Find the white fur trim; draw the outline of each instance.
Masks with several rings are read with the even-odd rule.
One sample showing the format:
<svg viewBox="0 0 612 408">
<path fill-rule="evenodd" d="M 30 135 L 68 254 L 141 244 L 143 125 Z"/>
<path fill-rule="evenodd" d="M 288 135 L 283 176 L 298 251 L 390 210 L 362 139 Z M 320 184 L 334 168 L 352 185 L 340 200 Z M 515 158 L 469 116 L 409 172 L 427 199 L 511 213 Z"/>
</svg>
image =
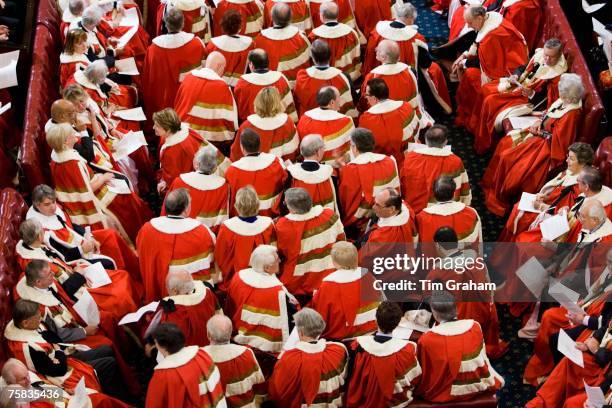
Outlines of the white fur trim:
<svg viewBox="0 0 612 408">
<path fill-rule="evenodd" d="M 181 10 L 182 11 L 191 11 L 203 7 L 207 7 L 204 0 L 169 0 L 168 4 Z"/>
<path fill-rule="evenodd" d="M 386 218 L 379 218 L 377 225 L 380 227 L 396 227 L 404 225 L 409 221 L 409 216 L 410 216 L 408 208 L 402 203 L 401 212 L 394 216 Z"/>
<path fill-rule="evenodd" d="M 245 351 L 250 350 L 246 347 L 241 345 L 233 344 L 224 344 L 220 345 L 208 345 L 203 348 L 211 357 L 215 363 L 221 363 L 229 361 L 234 359 L 242 355 Z"/>
<path fill-rule="evenodd" d="M 267 86 L 272 84 L 276 82 L 283 77 L 282 73 L 278 71 L 269 71 L 265 73 L 250 73 L 242 75 L 240 78 L 251 84 L 261 86 Z"/>
<path fill-rule="evenodd" d="M 318 107 L 305 112 L 304 114 L 310 118 L 320 121 L 331 121 L 341 119 L 349 116 L 347 116 L 339 112 L 329 109 L 322 109 Z"/>
<path fill-rule="evenodd" d="M 247 268 L 242 270 L 238 272 L 238 275 L 243 282 L 249 286 L 254 288 L 265 289 L 271 288 L 277 286 L 282 286 L 281 282 L 275 275 L 271 275 L 266 273 L 261 273 L 256 271 L 251 268 Z"/>
<path fill-rule="evenodd" d="M 233 232 L 239 235 L 246 236 L 252 236 L 257 235 L 262 233 L 272 224 L 272 220 L 270 217 L 262 216 L 257 216 L 257 220 L 255 222 L 251 223 L 242 220 L 238 217 L 233 217 L 223 222 L 223 226 L 224 225 Z"/>
<path fill-rule="evenodd" d="M 584 243 L 593 242 L 597 242 L 604 237 L 612 235 L 612 222 L 608 219 L 606 219 L 603 225 L 593 233 L 587 234 L 582 242 Z"/>
<path fill-rule="evenodd" d="M 367 352 L 375 356 L 382 357 L 386 357 L 398 352 L 411 342 L 407 340 L 397 338 L 393 338 L 383 343 L 379 343 L 375 341 L 373 336 L 360 336 L 355 339 L 361 347 Z M 412 343 L 414 346 L 416 351 L 416 345 Z"/>
<path fill-rule="evenodd" d="M 316 205 L 310 209 L 307 213 L 301 214 L 296 214 L 290 213 L 285 216 L 288 220 L 299 222 L 307 221 L 315 218 L 321 215 L 324 209 L 321 205 Z"/>
<path fill-rule="evenodd" d="M 342 71 L 335 67 L 328 67 L 325 69 L 319 69 L 313 66 L 306 68 L 306 72 L 311 78 L 323 80 L 329 80 L 339 75 L 342 75 Z"/>
<path fill-rule="evenodd" d="M 297 26 L 292 25 L 288 26 L 280 29 L 271 27 L 263 30 L 260 33 L 262 36 L 272 40 L 280 41 L 289 39 L 293 37 L 300 32 Z"/>
<path fill-rule="evenodd" d="M 371 114 L 383 114 L 391 112 L 396 110 L 400 108 L 404 103 L 404 101 L 387 100 L 380 102 L 373 106 L 369 108 L 367 112 Z"/>
<path fill-rule="evenodd" d="M 560 118 L 570 111 L 582 108 L 582 100 L 574 104 L 567 104 L 563 105 L 563 101 L 559 98 L 551 105 L 547 111 L 546 116 L 549 118 L 556 118 L 556 119 Z M 564 106 L 560 109 L 557 108 L 562 105 Z"/>
<path fill-rule="evenodd" d="M 272 154 L 262 152 L 257 156 L 245 156 L 230 165 L 244 171 L 255 171 L 262 170 L 268 167 L 273 164 L 275 160 L 279 160 L 278 157 Z"/>
<path fill-rule="evenodd" d="M 350 164 L 358 164 L 356 165 L 363 164 L 374 163 L 380 161 L 381 161 L 388 157 L 388 156 L 382 154 L 370 152 L 365 152 L 367 153 L 362 153 L 358 155 L 358 156 L 351 160 Z"/>
<path fill-rule="evenodd" d="M 224 51 L 229 52 L 235 53 L 243 51 L 247 49 L 252 45 L 253 41 L 251 37 L 239 35 L 238 37 L 231 37 L 227 35 L 223 35 L 221 36 L 212 38 L 211 41 L 216 47 Z"/>
<path fill-rule="evenodd" d="M 48 307 L 52 307 L 56 306 L 61 305 L 61 302 L 49 291 L 38 290 L 37 288 L 31 287 L 26 284 L 25 276 L 20 279 L 15 287 L 15 290 L 19 297 L 23 299 L 34 301 Z M 51 284 L 53 288 L 56 284 Z"/>
<path fill-rule="evenodd" d="M 151 225 L 158 231 L 163 233 L 170 234 L 182 234 L 193 230 L 202 224 L 196 220 L 192 218 L 171 218 L 164 216 L 150 219 Z"/>
<path fill-rule="evenodd" d="M 176 353 L 170 355 L 166 357 L 154 368 L 155 370 L 177 368 L 186 364 L 192 360 L 197 354 L 199 350 L 199 346 L 187 346 L 182 349 Z"/>
<path fill-rule="evenodd" d="M 333 173 L 333 169 L 330 165 L 322 164 L 318 165 L 321 167 L 315 171 L 308 171 L 303 169 L 300 163 L 295 163 L 290 165 L 287 169 L 293 178 L 303 182 L 307 184 L 319 184 L 327 181 L 331 182 L 331 177 Z"/>
<path fill-rule="evenodd" d="M 451 201 L 450 202 L 438 203 L 434 205 L 427 207 L 422 210 L 429 214 L 436 215 L 449 216 L 461 212 L 466 206 L 463 202 Z"/>
<path fill-rule="evenodd" d="M 188 306 L 192 306 L 200 304 L 206 297 L 208 289 L 202 281 L 196 280 L 194 282 L 194 289 L 193 293 L 180 295 L 168 296 L 163 299 L 166 300 L 173 300 L 176 305 Z"/>
<path fill-rule="evenodd" d="M 223 186 L 227 182 L 224 178 L 214 174 L 210 175 L 207 175 L 196 172 L 192 172 L 188 173 L 184 173 L 179 176 L 182 181 L 189 185 L 189 186 L 201 191 L 208 191 L 215 190 Z"/>
<path fill-rule="evenodd" d="M 297 343 L 295 348 L 303 352 L 310 354 L 315 354 L 320 353 L 324 351 L 326 347 L 326 343 L 325 339 L 320 339 L 315 343 L 311 343 L 300 341 Z"/>
<path fill-rule="evenodd" d="M 247 117 L 247 120 L 254 126 L 262 130 L 274 130 L 279 128 L 285 124 L 287 120 L 288 116 L 286 113 L 280 113 L 273 117 L 263 118 L 256 114 L 252 114 Z"/>
<path fill-rule="evenodd" d="M 185 123 L 181 123 L 181 129 L 177 132 L 166 137 L 163 144 L 160 149 L 160 156 L 162 155 L 163 151 L 167 148 L 171 146 L 177 145 L 186 140 L 189 135 L 189 126 Z"/>
<path fill-rule="evenodd" d="M 487 35 L 492 31 L 501 25 L 503 19 L 502 15 L 496 12 L 487 12 L 487 15 L 483 25 L 478 32 L 475 42 L 480 43 L 484 38 Z"/>
<path fill-rule="evenodd" d="M 367 271 L 361 268 L 357 268 L 351 270 L 343 269 L 339 269 L 331 273 L 324 278 L 323 277 L 323 281 L 328 282 L 341 283 L 339 284 L 353 282 L 359 280 L 368 273 Z"/>
<path fill-rule="evenodd" d="M 224 80 L 215 72 L 209 68 L 200 68 L 191 71 L 191 74 L 199 78 L 205 79 L 213 81 L 215 80 L 222 81 Z"/>
<path fill-rule="evenodd" d="M 445 336 L 454 336 L 459 335 L 465 333 L 472 328 L 474 324 L 479 324 L 473 320 L 469 319 L 462 319 L 464 320 L 459 320 L 441 323 L 431 328 L 430 331 L 437 334 Z"/>
<path fill-rule="evenodd" d="M 449 149 L 434 147 L 430 147 L 429 146 L 416 150 L 414 150 L 415 153 L 420 154 L 431 156 L 443 157 L 447 157 L 453 155 L 452 151 Z"/>
<path fill-rule="evenodd" d="M 392 21 L 379 21 L 376 25 L 375 29 L 383 38 L 392 40 L 397 42 L 410 40 L 418 34 L 418 32 L 410 26 L 406 25 L 405 27 L 399 28 L 395 28 L 391 26 Z"/>
<path fill-rule="evenodd" d="M 333 39 L 342 37 L 348 35 L 353 34 L 358 39 L 357 33 L 349 26 L 343 23 L 339 23 L 336 25 L 330 26 L 323 24 L 316 28 L 311 32 L 318 37 Z"/>
<path fill-rule="evenodd" d="M 155 37 L 152 41 L 154 44 L 162 48 L 170 49 L 174 49 L 179 48 L 185 45 L 191 41 L 196 36 L 192 33 L 187 33 L 182 31 L 177 33 L 171 34 L 166 34 Z"/>
</svg>

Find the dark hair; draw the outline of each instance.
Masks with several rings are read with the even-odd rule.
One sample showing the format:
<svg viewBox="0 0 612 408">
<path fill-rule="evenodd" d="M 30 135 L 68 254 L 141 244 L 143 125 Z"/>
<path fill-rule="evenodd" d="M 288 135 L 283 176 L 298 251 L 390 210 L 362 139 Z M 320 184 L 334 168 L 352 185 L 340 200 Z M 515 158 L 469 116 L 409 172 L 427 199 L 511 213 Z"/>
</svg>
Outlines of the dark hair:
<svg viewBox="0 0 612 408">
<path fill-rule="evenodd" d="M 575 154 L 578 162 L 582 165 L 592 165 L 594 158 L 595 153 L 594 153 L 593 149 L 589 144 L 581 142 L 577 142 L 570 145 L 569 150 Z"/>
<path fill-rule="evenodd" d="M 267 53 L 264 49 L 258 48 L 257 49 L 251 50 L 248 55 L 248 60 L 253 66 L 254 70 L 263 70 L 269 68 L 269 61 Z"/>
<path fill-rule="evenodd" d="M 427 145 L 431 147 L 436 147 L 441 148 L 446 144 L 447 140 L 448 128 L 443 125 L 434 125 L 428 129 L 425 133 L 425 140 Z"/>
<path fill-rule="evenodd" d="M 356 128 L 351 131 L 350 137 L 352 142 L 360 153 L 373 152 L 375 145 L 375 141 L 373 133 L 369 129 L 363 128 Z"/>
<path fill-rule="evenodd" d="M 177 216 L 182 214 L 187 208 L 190 202 L 190 196 L 188 190 L 184 188 L 179 188 L 168 193 L 165 199 L 164 203 L 164 207 L 168 215 Z"/>
<path fill-rule="evenodd" d="M 379 100 L 384 100 L 389 98 L 389 90 L 387 85 L 385 81 L 381 78 L 372 78 L 367 83 L 367 88 L 369 88 L 369 94 Z"/>
<path fill-rule="evenodd" d="M 332 101 L 336 99 L 337 93 L 338 92 L 336 88 L 331 86 L 325 86 L 321 87 L 317 93 L 316 98 L 317 105 L 320 107 L 325 107 L 329 105 Z"/>
<path fill-rule="evenodd" d="M 452 177 L 444 176 L 440 176 L 434 183 L 434 196 L 437 202 L 445 202 L 450 201 L 453 199 L 455 191 L 457 187 L 455 182 Z"/>
<path fill-rule="evenodd" d="M 379 330 L 383 333 L 388 334 L 392 332 L 398 325 L 403 315 L 402 311 L 398 304 L 393 302 L 383 301 L 378 307 L 376 311 L 376 319 Z"/>
<path fill-rule="evenodd" d="M 57 199 L 57 195 L 54 189 L 49 186 L 44 184 L 40 184 L 35 187 L 32 191 L 32 201 L 35 206 L 39 204 L 44 200 L 48 198 L 54 201 L 58 200 Z"/>
<path fill-rule="evenodd" d="M 12 316 L 13 322 L 17 328 L 22 328 L 21 325 L 23 321 L 28 319 L 34 316 L 39 310 L 39 304 L 35 302 L 28 300 L 22 299 L 18 299 L 13 307 Z"/>
<path fill-rule="evenodd" d="M 452 227 L 448 226 L 444 226 L 439 228 L 438 228 L 434 234 L 434 241 L 446 250 L 456 249 L 458 246 L 458 237 L 455 231 Z"/>
<path fill-rule="evenodd" d="M 399 211 L 401 210 L 403 202 L 402 199 L 401 195 L 397 192 L 397 190 L 391 187 L 388 187 L 384 189 L 389 192 L 389 196 L 387 200 L 386 201 L 385 206 L 390 207 L 392 207 Z"/>
<path fill-rule="evenodd" d="M 311 57 L 316 65 L 326 65 L 330 63 L 331 57 L 331 51 L 328 43 L 324 40 L 320 39 L 316 39 L 311 45 L 310 49 L 310 53 Z"/>
<path fill-rule="evenodd" d="M 242 23 L 242 16 L 237 10 L 233 9 L 229 9 L 223 15 L 220 23 L 223 33 L 229 35 L 236 35 L 240 30 Z"/>
<path fill-rule="evenodd" d="M 254 153 L 258 153 L 260 150 L 260 137 L 258 133 L 254 129 L 250 128 L 245 128 L 242 132 L 240 136 L 240 144 L 244 150 L 246 154 Z"/>
<path fill-rule="evenodd" d="M 587 185 L 591 191 L 598 192 L 602 191 L 603 183 L 603 179 L 600 171 L 592 166 L 586 166 L 581 171 L 580 178 L 582 179 L 583 183 Z"/>
<path fill-rule="evenodd" d="M 34 259 L 29 262 L 25 269 L 26 285 L 31 286 L 40 278 L 40 274 L 49 264 L 46 260 Z"/>
<path fill-rule="evenodd" d="M 457 312 L 455 300 L 454 296 L 449 292 L 445 290 L 437 290 L 433 291 L 429 299 L 429 304 L 432 311 L 436 313 L 437 316 L 443 320 L 448 321 L 455 319 L 457 316 Z"/>
<path fill-rule="evenodd" d="M 158 345 L 162 347 L 171 354 L 174 354 L 182 349 L 185 344 L 185 337 L 184 335 L 178 326 L 172 323 L 160 323 L 153 331 L 151 335 Z"/>
<path fill-rule="evenodd" d="M 286 27 L 291 23 L 292 17 L 292 12 L 290 6 L 284 3 L 276 3 L 272 8 L 271 16 L 274 26 L 282 27 Z"/>
</svg>

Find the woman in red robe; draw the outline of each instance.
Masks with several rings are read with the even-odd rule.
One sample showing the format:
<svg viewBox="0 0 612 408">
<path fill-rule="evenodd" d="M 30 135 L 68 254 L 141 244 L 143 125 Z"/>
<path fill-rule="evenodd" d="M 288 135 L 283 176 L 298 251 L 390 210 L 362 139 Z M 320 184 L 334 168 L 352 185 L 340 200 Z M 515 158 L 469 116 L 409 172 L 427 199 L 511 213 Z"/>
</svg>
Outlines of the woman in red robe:
<svg viewBox="0 0 612 408">
<path fill-rule="evenodd" d="M 63 89 L 74 73 L 83 69 L 88 66 L 90 62 L 86 55 L 88 47 L 87 40 L 87 34 L 84 30 L 76 29 L 68 32 L 64 51 L 60 56 L 60 85 Z"/>
<path fill-rule="evenodd" d="M 527 129 L 514 130 L 501 140 L 481 182 L 484 191 L 487 209 L 496 215 L 503 216 L 511 204 L 521 192 L 535 193 L 540 189 L 550 172 L 562 165 L 568 147 L 574 141 L 581 114 L 582 105 L 581 101 L 584 91 L 581 78 L 575 74 L 563 74 L 559 84 L 559 99 L 555 101 L 537 122 Z"/>
<path fill-rule="evenodd" d="M 63 207 L 74 223 L 85 226 L 90 226 L 95 229 L 110 227 L 117 229 L 120 234 L 130 242 L 134 242 L 139 229 L 151 216 L 151 212 L 147 205 L 130 188 L 124 180 L 115 178 L 115 173 L 95 174 L 85 160 L 72 148 L 77 140 L 74 130 L 69 124 L 61 124 L 50 130 L 47 134 L 47 141 L 53 149 L 51 160 L 51 175 L 57 192 L 58 200 L 62 203 Z"/>
</svg>

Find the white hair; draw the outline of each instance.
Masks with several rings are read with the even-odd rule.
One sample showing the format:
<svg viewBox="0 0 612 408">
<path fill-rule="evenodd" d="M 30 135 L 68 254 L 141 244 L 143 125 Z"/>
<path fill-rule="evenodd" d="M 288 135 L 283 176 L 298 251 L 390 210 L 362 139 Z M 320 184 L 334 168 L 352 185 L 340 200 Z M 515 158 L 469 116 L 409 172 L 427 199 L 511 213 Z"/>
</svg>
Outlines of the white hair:
<svg viewBox="0 0 612 408">
<path fill-rule="evenodd" d="M 586 215 L 591 218 L 598 220 L 600 222 L 604 222 L 607 217 L 606 213 L 605 208 L 601 202 L 597 199 L 592 199 L 588 201 L 591 203 L 586 207 Z"/>
<path fill-rule="evenodd" d="M 212 146 L 208 145 L 200 148 L 196 154 L 195 159 L 196 157 L 197 170 L 202 173 L 210 175 L 210 174 L 214 173 L 217 168 L 217 150 Z"/>
<path fill-rule="evenodd" d="M 95 27 L 99 24 L 102 19 L 103 15 L 102 9 L 96 5 L 91 5 L 86 8 L 83 12 L 82 17 L 82 24 L 86 27 Z"/>
<path fill-rule="evenodd" d="M 87 66 L 83 72 L 87 79 L 93 83 L 97 85 L 101 85 L 105 81 L 109 71 L 105 61 L 100 59 L 91 63 Z"/>
<path fill-rule="evenodd" d="M 168 292 L 183 294 L 188 294 L 194 292 L 195 285 L 190 273 L 187 271 L 178 270 L 180 271 L 175 271 L 169 272 L 166 278 L 166 284 Z M 184 279 L 187 277 L 189 279 Z"/>
<path fill-rule="evenodd" d="M 85 5 L 84 0 L 69 0 L 68 7 L 69 11 L 74 15 L 78 15 L 77 16 L 82 14 L 85 7 Z"/>
<path fill-rule="evenodd" d="M 562 99 L 566 100 L 570 103 L 577 103 L 582 100 L 585 91 L 581 77 L 579 75 L 571 73 L 566 73 L 561 75 L 558 87 L 559 91 L 559 95 Z"/>
<path fill-rule="evenodd" d="M 216 314 L 211 317 L 208 321 L 206 325 L 208 338 L 214 344 L 227 344 L 230 342 L 232 331 L 232 322 L 226 315 Z"/>
<path fill-rule="evenodd" d="M 274 264 L 277 258 L 277 248 L 273 246 L 269 245 L 259 245 L 252 253 L 250 257 L 249 264 L 253 270 L 260 272 L 264 272 L 264 267 Z"/>
<path fill-rule="evenodd" d="M 397 17 L 400 18 L 416 19 L 417 17 L 417 10 L 415 6 L 410 3 L 406 3 L 400 4 L 399 2 L 395 5 Z"/>
<path fill-rule="evenodd" d="M 306 307 L 297 312 L 293 317 L 298 331 L 303 335 L 313 339 L 318 339 L 325 329 L 326 323 L 320 314 L 315 310 Z"/>
<path fill-rule="evenodd" d="M 309 134 L 302 139 L 300 146 L 300 151 L 301 155 L 305 158 L 314 156 L 320 149 L 324 147 L 324 142 L 322 137 L 318 134 Z"/>
</svg>

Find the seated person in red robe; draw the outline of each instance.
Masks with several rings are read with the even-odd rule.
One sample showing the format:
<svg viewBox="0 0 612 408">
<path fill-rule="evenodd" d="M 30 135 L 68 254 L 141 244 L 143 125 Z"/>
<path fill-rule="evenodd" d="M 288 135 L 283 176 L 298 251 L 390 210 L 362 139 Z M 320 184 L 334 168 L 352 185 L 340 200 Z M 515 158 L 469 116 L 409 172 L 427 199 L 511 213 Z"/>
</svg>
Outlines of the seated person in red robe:
<svg viewBox="0 0 612 408">
<path fill-rule="evenodd" d="M 277 22 L 274 18 L 274 13 L 273 9 L 276 4 L 285 4 L 289 7 L 291 14 L 289 23 L 297 27 L 301 31 L 307 34 L 312 30 L 312 22 L 308 2 L 304 0 L 272 0 L 268 2 L 265 2 L 264 11 L 264 27 L 275 27 Z"/>
<path fill-rule="evenodd" d="M 381 297 L 379 292 L 374 291 L 370 294 L 366 289 L 372 287 L 373 281 L 372 276 L 368 274 L 366 270 L 359 267 L 358 250 L 351 242 L 339 241 L 332 246 L 331 254 L 333 265 L 336 270 L 324 278 L 314 295 L 310 306 L 321 315 L 326 323 L 326 328 L 322 334 L 324 338 L 340 341 L 371 333 L 376 329 L 375 314 Z"/>
<path fill-rule="evenodd" d="M 192 33 L 206 44 L 211 38 L 211 23 L 210 10 L 205 0 L 193 0 L 189 1 L 177 0 L 167 0 L 169 1 L 160 2 L 158 6 L 156 22 L 156 35 L 168 33 L 168 29 L 165 25 L 164 17 L 168 10 L 174 8 L 182 12 L 185 21 L 184 26 L 185 32 Z"/>
<path fill-rule="evenodd" d="M 344 344 L 327 341 L 320 337 L 324 330 L 326 324 L 321 315 L 311 308 L 304 308 L 293 316 L 299 340 L 294 348 L 284 351 L 275 366 L 274 371 L 269 381 L 269 399 L 278 406 L 290 408 L 297 408 L 304 405 L 308 406 L 324 399 L 330 406 L 341 406 L 344 393 L 344 385 L 347 374 L 348 354 Z"/>
<path fill-rule="evenodd" d="M 439 403 L 451 403 L 455 401 L 469 400 L 482 393 L 494 393 L 504 385 L 504 380 L 494 369 L 487 356 L 481 329 L 478 323 L 472 320 L 458 320 L 456 301 L 453 295 L 446 291 L 433 291 L 429 301 L 433 316 L 437 323 L 432 329 L 421 336 L 418 342 L 418 360 L 421 366 L 422 372 L 421 380 L 416 390 L 416 394 L 427 401 Z"/>
<path fill-rule="evenodd" d="M 263 17 L 264 6 L 260 0 L 220 0 L 216 5 L 215 13 L 213 15 L 213 32 L 217 34 L 222 32 L 222 26 L 221 22 L 226 12 L 230 10 L 238 11 L 242 17 L 240 30 L 239 33 L 254 38 L 262 30 L 264 22 L 264 15 Z"/>
<path fill-rule="evenodd" d="M 161 323 L 151 334 L 157 350 L 159 363 L 155 366 L 153 375 L 148 386 L 146 401 L 146 408 L 161 408 L 208 407 L 222 406 L 226 405 L 223 388 L 220 379 L 219 371 L 208 354 L 197 346 L 185 346 L 185 337 L 179 328 L 171 323 Z"/>
<path fill-rule="evenodd" d="M 227 316 L 220 314 L 210 318 L 206 324 L 206 332 L 210 345 L 203 348 L 210 356 L 220 372 L 222 386 L 225 392 L 225 398 L 230 406 L 242 406 L 245 401 L 251 401 L 257 405 L 261 404 L 266 396 L 266 381 L 254 353 L 250 348 L 240 345 L 230 343 L 233 328 L 232 322 Z"/>
<path fill-rule="evenodd" d="M 353 408 L 380 408 L 399 405 L 409 405 L 413 398 L 413 390 L 420 381 L 421 369 L 416 357 L 416 344 L 410 341 L 394 337 L 392 333 L 398 325 L 402 317 L 402 311 L 398 304 L 385 301 L 381 303 L 376 310 L 376 321 L 378 329 L 375 334 L 357 337 L 351 346 L 355 351 L 352 375 L 348 386 L 346 406 Z"/>
<path fill-rule="evenodd" d="M 488 210 L 501 217 L 515 201 L 521 192 L 536 193 L 545 182 L 549 173 L 558 169 L 563 163 L 568 148 L 576 138 L 582 107 L 582 99 L 585 91 L 581 77 L 575 74 L 563 74 L 559 83 L 559 97 L 537 121 L 527 129 L 517 129 L 512 131 L 500 141 L 481 182 L 485 195 L 485 202 Z"/>
</svg>

